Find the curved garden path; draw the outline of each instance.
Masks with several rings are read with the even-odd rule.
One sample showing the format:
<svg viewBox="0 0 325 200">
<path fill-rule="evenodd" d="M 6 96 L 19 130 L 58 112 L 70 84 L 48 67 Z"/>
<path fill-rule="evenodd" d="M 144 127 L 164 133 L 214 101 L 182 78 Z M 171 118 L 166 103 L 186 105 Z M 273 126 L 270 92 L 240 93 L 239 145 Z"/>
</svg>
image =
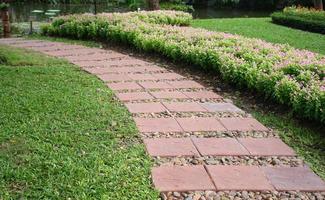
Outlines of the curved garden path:
<svg viewBox="0 0 325 200">
<path fill-rule="evenodd" d="M 124 103 L 133 116 L 147 149 L 148 154 L 153 157 L 155 165 L 152 171 L 153 184 L 162 194 L 162 199 L 220 199 L 220 195 L 236 196 L 240 199 L 287 198 L 296 193 L 287 191 L 301 191 L 300 195 L 307 197 L 324 198 L 325 183 L 305 165 L 295 152 L 278 138 L 277 134 L 231 103 L 224 101 L 222 97 L 194 81 L 188 78 L 156 65 L 115 51 L 47 41 L 14 39 L 1 39 L 0 44 L 30 49 L 44 53 L 48 55 L 66 59 L 70 62 L 79 66 L 84 70 L 95 75 L 107 84 L 107 86 L 115 92 L 117 98 Z"/>
</svg>

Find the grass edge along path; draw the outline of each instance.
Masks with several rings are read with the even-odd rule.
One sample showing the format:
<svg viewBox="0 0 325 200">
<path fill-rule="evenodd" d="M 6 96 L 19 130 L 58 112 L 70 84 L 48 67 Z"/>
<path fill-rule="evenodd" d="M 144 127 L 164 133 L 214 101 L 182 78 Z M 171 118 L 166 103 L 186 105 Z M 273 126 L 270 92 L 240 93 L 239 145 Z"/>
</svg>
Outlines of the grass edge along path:
<svg viewBox="0 0 325 200">
<path fill-rule="evenodd" d="M 159 195 L 152 187 L 149 176 L 151 164 L 149 157 L 145 153 L 144 146 L 140 141 L 135 125 L 128 111 L 119 103 L 113 99 L 113 93 L 99 80 L 65 61 L 48 57 L 31 51 L 4 46 L 0 46 L 1 57 L 0 72 L 0 100 L 1 104 L 0 121 L 0 199 L 64 199 L 158 199 Z"/>
<path fill-rule="evenodd" d="M 271 18 L 233 18 L 229 19 L 225 18 L 226 19 L 197 19 L 192 21 L 191 26 L 198 28 L 202 28 L 213 31 L 224 32 L 241 35 L 252 38 L 258 38 L 273 43 L 289 44 L 291 46 L 300 49 L 306 49 L 318 53 L 325 54 L 325 35 L 314 33 L 309 32 L 291 28 L 285 26 L 277 25 L 272 23 Z"/>
</svg>

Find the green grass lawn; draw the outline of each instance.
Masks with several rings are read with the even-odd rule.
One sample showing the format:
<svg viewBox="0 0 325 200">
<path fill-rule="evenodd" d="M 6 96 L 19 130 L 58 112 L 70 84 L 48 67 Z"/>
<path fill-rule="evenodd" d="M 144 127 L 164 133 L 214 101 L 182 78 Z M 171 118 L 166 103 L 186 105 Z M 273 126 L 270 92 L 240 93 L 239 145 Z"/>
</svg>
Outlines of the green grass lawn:
<svg viewBox="0 0 325 200">
<path fill-rule="evenodd" d="M 138 136 L 135 124 L 127 110 L 114 99 L 111 91 L 99 80 L 62 60 L 47 57 L 43 55 L 24 50 L 0 46 L 0 170 L 0 199 L 126 199 L 158 199 L 158 193 L 151 187 L 150 176 L 151 161 L 147 156 Z"/>
<path fill-rule="evenodd" d="M 245 36 L 247 37 L 258 38 L 265 40 L 269 42 L 278 43 L 286 43 L 294 47 L 302 49 L 307 49 L 316 52 L 320 53 L 325 54 L 325 35 L 318 34 L 299 30 L 290 28 L 283 26 L 277 25 L 272 23 L 270 18 L 233 18 L 231 19 L 201 19 L 193 20 L 192 25 L 194 27 L 199 27 L 214 31 L 233 33 Z"/>
</svg>

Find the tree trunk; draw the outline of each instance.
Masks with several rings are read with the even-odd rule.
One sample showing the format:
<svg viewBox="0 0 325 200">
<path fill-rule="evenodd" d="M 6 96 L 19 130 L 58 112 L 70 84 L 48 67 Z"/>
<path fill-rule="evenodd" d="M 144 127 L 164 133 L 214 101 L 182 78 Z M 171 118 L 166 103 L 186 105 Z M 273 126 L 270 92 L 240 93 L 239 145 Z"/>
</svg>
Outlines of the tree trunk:
<svg viewBox="0 0 325 200">
<path fill-rule="evenodd" d="M 10 28 L 9 13 L 8 9 L 2 9 L 0 12 L 1 12 L 1 16 L 3 25 L 3 37 L 8 38 L 10 37 Z"/>
<path fill-rule="evenodd" d="M 323 10 L 323 4 L 322 0 L 312 0 L 314 1 L 314 5 L 315 9 L 319 10 Z"/>
<path fill-rule="evenodd" d="M 160 8 L 159 4 L 159 0 L 148 0 L 149 11 L 150 10 L 159 10 Z"/>
</svg>

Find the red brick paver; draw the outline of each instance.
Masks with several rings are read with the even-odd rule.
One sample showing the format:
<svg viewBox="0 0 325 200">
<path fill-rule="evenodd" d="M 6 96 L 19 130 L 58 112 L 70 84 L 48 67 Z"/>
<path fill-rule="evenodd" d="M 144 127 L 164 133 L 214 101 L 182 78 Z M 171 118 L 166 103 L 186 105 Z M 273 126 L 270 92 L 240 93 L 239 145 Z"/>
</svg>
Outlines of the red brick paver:
<svg viewBox="0 0 325 200">
<path fill-rule="evenodd" d="M 184 78 L 184 77 L 178 74 L 174 73 L 159 73 L 152 75 L 158 79 L 167 80 L 180 79 Z"/>
<path fill-rule="evenodd" d="M 133 80 L 137 80 L 135 81 L 142 80 L 157 80 L 159 79 L 154 76 L 150 74 L 129 74 L 128 76 Z"/>
<path fill-rule="evenodd" d="M 249 155 L 249 153 L 236 139 L 232 138 L 194 138 L 192 139 L 194 143 L 201 155 L 206 155 L 225 156 L 227 155 L 232 156 Z"/>
<path fill-rule="evenodd" d="M 152 102 L 150 103 L 129 103 L 125 104 L 128 109 L 131 113 L 155 113 L 164 112 L 168 110 L 160 103 L 156 102 Z"/>
<path fill-rule="evenodd" d="M 149 155 L 154 156 L 192 156 L 199 155 L 199 154 L 192 142 L 191 139 L 187 138 L 170 138 L 166 139 L 162 138 L 164 139 L 145 139 L 144 142 L 148 151 Z"/>
<path fill-rule="evenodd" d="M 147 92 L 129 92 L 125 93 L 117 93 L 116 96 L 122 101 L 126 101 L 141 100 L 145 100 L 154 99 L 154 97 Z"/>
<path fill-rule="evenodd" d="M 176 119 L 180 125 L 184 130 L 185 131 L 224 131 L 226 130 L 217 119 L 213 118 L 176 118 Z"/>
<path fill-rule="evenodd" d="M 175 119 L 171 118 L 134 118 L 135 121 L 139 130 L 142 132 L 179 132 L 183 131 Z"/>
<path fill-rule="evenodd" d="M 204 86 L 203 86 L 198 83 L 194 81 L 184 80 L 180 80 L 182 81 L 171 81 L 167 82 L 172 86 L 173 86 L 173 88 L 183 89 L 186 88 L 204 88 Z"/>
<path fill-rule="evenodd" d="M 236 118 L 232 117 L 234 118 L 220 118 L 220 121 L 224 126 L 227 130 L 234 131 L 267 131 L 268 129 L 256 120 L 252 118 Z"/>
<path fill-rule="evenodd" d="M 132 79 L 126 75 L 120 74 L 102 74 L 104 75 L 99 75 L 99 78 L 105 82 L 114 81 L 129 81 Z"/>
<path fill-rule="evenodd" d="M 186 91 L 188 92 L 183 92 L 184 94 L 190 98 L 195 99 L 221 99 L 222 97 L 215 93 L 210 91 Z"/>
<path fill-rule="evenodd" d="M 172 89 L 173 87 L 165 82 L 140 82 L 139 84 L 146 89 Z"/>
<path fill-rule="evenodd" d="M 263 172 L 259 167 L 255 166 L 207 166 L 207 169 L 210 175 L 216 186 L 217 190 L 243 190 L 256 191 L 273 190 L 273 187 L 265 176 Z"/>
<path fill-rule="evenodd" d="M 224 112 L 241 113 L 245 113 L 242 110 L 230 103 L 211 103 L 207 102 L 199 104 L 207 110 L 211 112 Z"/>
<path fill-rule="evenodd" d="M 148 67 L 115 67 L 115 71 L 119 73 L 137 73 L 152 72 L 159 71 L 163 69 L 151 69 Z"/>
<path fill-rule="evenodd" d="M 163 103 L 169 111 L 174 112 L 207 112 L 207 110 L 197 103 L 193 102 L 167 102 Z"/>
<path fill-rule="evenodd" d="M 212 190 L 216 190 L 210 178 L 205 170 L 203 166 L 176 166 L 174 167 L 165 166 L 153 168 L 152 173 L 153 182 L 156 188 L 160 191 L 181 191 Z"/>
<path fill-rule="evenodd" d="M 177 91 L 159 91 L 155 92 L 150 92 L 155 98 L 162 99 L 187 99 L 188 97 L 181 92 Z"/>
<path fill-rule="evenodd" d="M 76 55 L 78 56 L 72 56 L 66 57 L 66 58 L 71 61 L 95 61 L 112 60 L 117 60 L 128 59 L 128 56 L 122 55 L 124 54 L 112 53 L 96 53 L 85 56 Z"/>
<path fill-rule="evenodd" d="M 132 90 L 143 89 L 140 85 L 134 82 L 126 82 L 122 83 L 110 83 L 106 85 L 113 90 L 117 91 L 120 90 Z"/>
<path fill-rule="evenodd" d="M 264 167 L 262 168 L 267 177 L 277 190 L 282 191 L 289 191 L 293 190 L 306 191 L 325 191 L 325 183 L 307 167 Z"/>
<path fill-rule="evenodd" d="M 90 73 L 98 75 L 108 73 L 113 73 L 117 71 L 113 68 L 103 67 L 84 67 L 86 68 L 82 68 L 86 71 Z"/>
<path fill-rule="evenodd" d="M 276 155 L 285 156 L 294 156 L 295 154 L 293 150 L 278 138 L 238 138 L 239 142 L 249 151 L 251 155 L 268 156 Z"/>
</svg>

